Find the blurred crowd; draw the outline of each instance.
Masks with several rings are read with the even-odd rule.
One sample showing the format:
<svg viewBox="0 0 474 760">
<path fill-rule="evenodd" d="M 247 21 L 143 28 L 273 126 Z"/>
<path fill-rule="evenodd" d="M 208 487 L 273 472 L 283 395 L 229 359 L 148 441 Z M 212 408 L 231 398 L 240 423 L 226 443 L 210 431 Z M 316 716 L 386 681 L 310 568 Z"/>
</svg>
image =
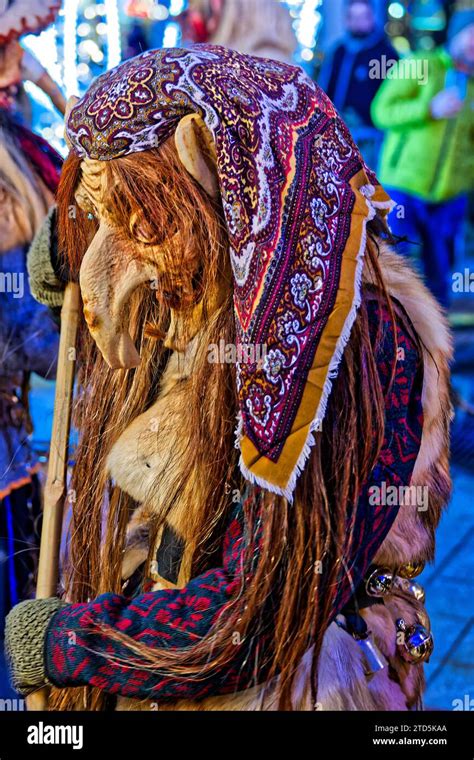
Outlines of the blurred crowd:
<svg viewBox="0 0 474 760">
<path fill-rule="evenodd" d="M 346 5 L 346 32 L 326 55 L 318 77 L 319 83 L 331 98 L 351 128 L 370 166 L 378 170 L 378 177 L 396 204 L 391 216 L 391 228 L 402 240 L 400 250 L 421 262 L 428 285 L 443 305 L 449 308 L 452 291 L 452 275 L 457 263 L 455 254 L 463 248 L 462 239 L 468 204 L 468 195 L 474 188 L 474 6 L 460 4 L 454 8 L 448 25 L 445 44 L 430 50 L 417 51 L 400 59 L 390 42 L 370 0 L 352 0 Z"/>
<path fill-rule="evenodd" d="M 451 307 L 454 295 L 467 289 L 453 286 L 453 275 L 467 260 L 469 195 L 474 187 L 474 0 L 446 3 L 446 22 L 441 44 L 437 45 L 440 35 L 433 37 L 433 46 L 400 54 L 387 34 L 387 4 L 369 0 L 344 0 L 342 5 L 344 33 L 327 47 L 323 34 L 317 46 L 315 60 L 323 62 L 309 71 L 332 100 L 351 130 L 369 166 L 373 168 L 396 204 L 391 216 L 392 231 L 401 239 L 399 250 L 417 261 L 431 290 L 445 307 Z M 276 0 L 189 0 L 187 8 L 179 18 L 184 44 L 204 42 L 225 45 L 243 52 L 285 61 L 293 61 L 297 43 L 288 8 Z M 323 33 L 326 20 L 335 5 L 326 2 L 321 5 Z M 406 11 L 414 11 L 415 3 L 409 3 Z M 140 50 L 147 41 L 140 39 Z"/>
</svg>

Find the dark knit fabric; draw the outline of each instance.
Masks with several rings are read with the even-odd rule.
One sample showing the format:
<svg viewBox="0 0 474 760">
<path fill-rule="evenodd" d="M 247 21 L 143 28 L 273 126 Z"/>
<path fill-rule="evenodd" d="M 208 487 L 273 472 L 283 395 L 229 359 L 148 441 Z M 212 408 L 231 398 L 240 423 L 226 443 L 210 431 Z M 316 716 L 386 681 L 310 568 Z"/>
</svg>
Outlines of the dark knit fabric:
<svg viewBox="0 0 474 760">
<path fill-rule="evenodd" d="M 251 641 L 237 645 L 234 660 L 226 669 L 201 679 L 177 679 L 157 670 L 131 664 L 132 655 L 123 645 L 112 641 L 107 635 L 97 630 L 97 623 L 105 624 L 151 647 L 178 649 L 191 646 L 210 631 L 248 580 L 248 568 L 243 569 L 245 547 L 248 541 L 245 522 L 246 504 L 242 502 L 236 505 L 230 517 L 223 543 L 222 565 L 191 580 L 184 589 L 143 593 L 131 600 L 116 594 L 103 594 L 92 602 L 70 605 L 56 614 L 48 628 L 45 650 L 47 677 L 58 686 L 88 685 L 98 687 L 109 693 L 138 698 L 196 698 L 227 693 L 243 689 L 265 680 L 266 668 L 261 665 L 265 642 L 264 637 L 253 636 Z M 383 327 L 383 336 L 379 359 L 379 371 L 386 397 L 386 427 L 383 448 L 376 467 L 360 498 L 355 527 L 355 555 L 346 559 L 356 586 L 362 578 L 395 519 L 399 507 L 373 503 L 368 493 L 371 485 L 409 485 L 421 441 L 422 423 L 421 393 L 422 377 L 419 353 L 408 331 L 398 321 L 396 338 L 400 353 L 394 384 L 390 390 L 391 363 L 385 358 L 393 355 L 395 337 L 386 311 L 380 315 L 375 301 L 368 304 L 373 336 L 381 316 Z M 342 574 L 334 616 L 342 609 L 353 594 L 353 587 Z"/>
</svg>

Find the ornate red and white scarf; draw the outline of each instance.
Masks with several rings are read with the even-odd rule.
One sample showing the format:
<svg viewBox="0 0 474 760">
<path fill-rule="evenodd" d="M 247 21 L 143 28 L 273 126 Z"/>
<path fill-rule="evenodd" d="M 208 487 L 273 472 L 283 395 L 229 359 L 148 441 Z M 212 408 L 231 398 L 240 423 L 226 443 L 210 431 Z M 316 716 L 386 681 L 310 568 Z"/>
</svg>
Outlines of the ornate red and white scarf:
<svg viewBox="0 0 474 760">
<path fill-rule="evenodd" d="M 105 161 L 161 145 L 173 132 L 182 116 L 198 112 L 215 140 L 220 189 L 230 243 L 238 347 L 244 357 L 263 355 L 263 361 L 242 361 L 236 366 L 240 407 L 237 431 L 241 470 L 247 479 L 290 499 L 325 416 L 329 396 L 360 302 L 360 283 L 366 240 L 366 224 L 377 212 L 386 213 L 393 204 L 363 160 L 346 127 L 326 95 L 299 68 L 270 60 L 247 56 L 215 46 L 199 45 L 192 48 L 148 51 L 99 77 L 70 113 L 67 125 L 67 137 L 78 156 Z"/>
</svg>

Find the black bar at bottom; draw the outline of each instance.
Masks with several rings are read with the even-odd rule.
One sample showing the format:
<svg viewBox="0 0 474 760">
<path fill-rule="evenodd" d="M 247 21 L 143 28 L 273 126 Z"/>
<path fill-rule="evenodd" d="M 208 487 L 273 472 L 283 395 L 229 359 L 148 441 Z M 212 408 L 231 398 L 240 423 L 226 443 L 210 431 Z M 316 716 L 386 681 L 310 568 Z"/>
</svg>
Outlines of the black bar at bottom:
<svg viewBox="0 0 474 760">
<path fill-rule="evenodd" d="M 217 750 L 220 756 L 240 754 L 244 760 L 260 751 L 266 757 L 276 742 L 280 754 L 290 753 L 290 760 L 300 757 L 337 759 L 345 756 L 395 757 L 444 758 L 474 760 L 474 712 L 462 711 L 457 712 L 431 711 L 408 713 L 313 712 L 307 713 L 172 712 L 159 710 L 143 712 L 62 713 L 10 711 L 4 710 L 0 715 L 0 760 L 14 760 L 25 757 L 96 757 L 99 752 L 108 760 L 119 758 L 138 760 L 151 754 L 157 758 L 176 750 L 181 758 L 186 751 L 209 757 Z"/>
</svg>

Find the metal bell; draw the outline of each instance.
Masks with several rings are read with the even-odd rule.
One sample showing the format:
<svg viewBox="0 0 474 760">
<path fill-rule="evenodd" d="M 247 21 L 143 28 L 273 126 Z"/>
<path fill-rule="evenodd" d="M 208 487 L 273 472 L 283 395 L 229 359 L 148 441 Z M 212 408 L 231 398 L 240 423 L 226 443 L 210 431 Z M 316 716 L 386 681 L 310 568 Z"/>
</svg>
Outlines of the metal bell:
<svg viewBox="0 0 474 760">
<path fill-rule="evenodd" d="M 369 576 L 366 581 L 366 590 L 368 595 L 372 597 L 378 597 L 378 598 L 387 596 L 393 591 L 394 577 L 394 572 L 388 568 L 382 567 L 377 567 Z"/>
<path fill-rule="evenodd" d="M 359 614 L 355 615 L 351 614 L 347 615 L 341 614 L 336 617 L 336 624 L 352 637 L 361 651 L 363 659 L 365 676 L 369 680 L 379 671 L 385 668 L 386 664 L 386 660 L 373 639 L 371 631 L 368 630 L 366 622 Z"/>
<path fill-rule="evenodd" d="M 400 577 L 395 578 L 395 587 L 413 596 L 417 600 L 424 604 L 426 595 L 423 586 L 415 581 L 406 578 Z"/>
<path fill-rule="evenodd" d="M 403 578 L 411 580 L 421 574 L 425 566 L 425 562 L 421 561 L 417 563 L 407 563 L 401 566 L 398 571 L 398 575 Z"/>
<path fill-rule="evenodd" d="M 378 672 L 384 668 L 387 662 L 373 640 L 370 631 L 367 635 L 365 638 L 355 639 L 363 655 L 365 667 L 364 671 L 367 678 L 369 680 Z"/>
<path fill-rule="evenodd" d="M 413 663 L 419 663 L 428 661 L 433 651 L 434 645 L 433 637 L 430 631 L 424 626 L 418 623 L 417 624 L 407 625 L 408 624 L 401 618 L 396 621 L 397 635 L 397 648 L 400 655 L 406 662 Z M 402 641 L 400 643 L 398 634 L 403 633 Z"/>
</svg>

